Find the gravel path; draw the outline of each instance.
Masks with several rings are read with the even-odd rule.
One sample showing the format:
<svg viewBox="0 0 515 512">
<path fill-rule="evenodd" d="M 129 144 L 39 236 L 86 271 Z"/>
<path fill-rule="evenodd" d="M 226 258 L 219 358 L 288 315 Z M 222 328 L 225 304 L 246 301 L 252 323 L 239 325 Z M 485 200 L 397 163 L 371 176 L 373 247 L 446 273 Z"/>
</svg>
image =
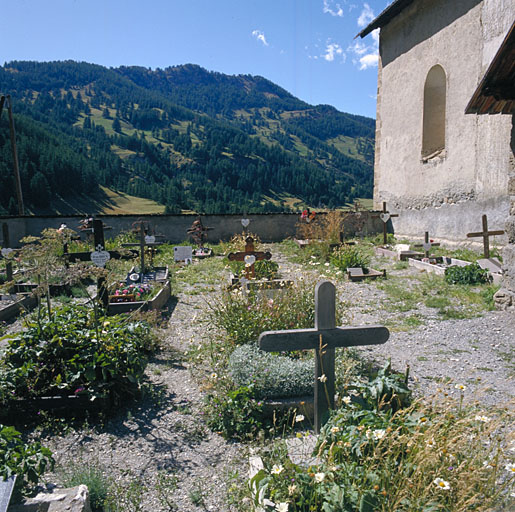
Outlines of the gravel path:
<svg viewBox="0 0 515 512">
<path fill-rule="evenodd" d="M 107 422 L 104 428 L 85 428 L 60 436 L 52 436 L 44 441 L 54 452 L 59 465 L 71 460 L 85 464 L 99 463 L 108 468 L 110 475 L 117 479 L 140 481 L 144 486 L 143 511 L 158 512 L 174 509 L 164 507 L 160 500 L 164 493 L 159 491 L 157 483 L 159 474 L 174 472 L 177 477 L 177 489 L 168 488 L 179 511 L 184 512 L 207 510 L 221 512 L 233 510 L 225 501 L 228 473 L 246 475 L 247 448 L 237 443 L 228 443 L 219 436 L 210 432 L 203 421 L 201 409 L 202 394 L 185 361 L 184 354 L 191 343 L 198 343 L 206 337 L 204 327 L 197 322 L 206 306 L 226 281 L 222 279 L 216 284 L 202 284 L 184 288 L 178 295 L 165 332 L 164 350 L 148 365 L 147 375 L 154 385 L 155 393 Z M 416 309 L 422 324 L 407 332 L 392 330 L 390 340 L 383 346 L 359 349 L 366 357 L 379 363 L 390 357 L 394 367 L 402 371 L 409 364 L 411 379 L 420 392 L 429 393 L 445 386 L 450 394 L 458 393 L 453 384 L 465 384 L 466 399 L 480 398 L 486 404 L 500 405 L 514 398 L 513 380 L 515 373 L 513 350 L 515 331 L 515 315 L 501 312 L 489 312 L 473 319 L 440 321 L 435 311 L 420 304 Z M 374 284 L 339 281 L 337 287 L 339 300 L 345 304 L 344 318 L 353 325 L 390 322 L 397 314 L 381 308 L 386 294 Z M 307 272 L 318 278 L 326 275 L 326 269 L 320 266 L 306 272 L 279 253 L 277 246 L 271 246 L 274 261 L 279 262 L 282 277 L 296 279 Z M 398 274 L 408 276 L 415 270 L 403 269 Z"/>
</svg>

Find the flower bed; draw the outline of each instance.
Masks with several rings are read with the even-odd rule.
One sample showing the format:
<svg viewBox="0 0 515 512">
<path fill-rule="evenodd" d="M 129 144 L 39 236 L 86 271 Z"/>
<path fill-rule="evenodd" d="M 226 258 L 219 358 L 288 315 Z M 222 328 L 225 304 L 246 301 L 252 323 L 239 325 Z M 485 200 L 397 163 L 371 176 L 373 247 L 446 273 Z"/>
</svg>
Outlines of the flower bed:
<svg viewBox="0 0 515 512">
<path fill-rule="evenodd" d="M 108 399 L 120 403 L 138 394 L 148 354 L 154 347 L 154 341 L 149 326 L 142 322 L 134 322 L 122 317 L 114 317 L 109 319 L 105 317 L 95 318 L 94 311 L 84 307 L 68 305 L 57 309 L 48 317 L 30 320 L 25 331 L 8 336 L 8 346 L 0 363 L 0 416 L 8 416 L 24 410 L 30 410 L 45 405 L 43 399 L 61 408 L 63 403 L 84 404 L 101 399 Z"/>
</svg>

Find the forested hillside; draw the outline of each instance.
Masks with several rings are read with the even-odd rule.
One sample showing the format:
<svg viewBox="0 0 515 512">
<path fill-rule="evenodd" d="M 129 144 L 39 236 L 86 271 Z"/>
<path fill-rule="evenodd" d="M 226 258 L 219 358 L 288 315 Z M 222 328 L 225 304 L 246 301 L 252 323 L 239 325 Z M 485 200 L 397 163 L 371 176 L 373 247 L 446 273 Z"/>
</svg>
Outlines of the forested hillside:
<svg viewBox="0 0 515 512">
<path fill-rule="evenodd" d="M 63 202 L 71 212 L 83 197 L 100 197 L 106 188 L 153 200 L 166 206 L 167 212 L 194 211 L 212 213 L 282 211 L 303 205 L 334 207 L 342 206 L 357 197 L 372 197 L 374 120 L 339 112 L 331 106 L 310 106 L 264 78 L 244 75 L 232 76 L 207 71 L 194 64 L 155 70 L 137 67 L 106 68 L 98 65 L 68 61 L 50 63 L 10 62 L 0 68 L 0 93 L 12 95 L 16 124 L 18 151 L 25 202 L 31 212 L 55 212 L 58 198 L 61 214 Z M 0 120 L 0 214 L 16 212 L 8 122 L 5 113 Z"/>
</svg>

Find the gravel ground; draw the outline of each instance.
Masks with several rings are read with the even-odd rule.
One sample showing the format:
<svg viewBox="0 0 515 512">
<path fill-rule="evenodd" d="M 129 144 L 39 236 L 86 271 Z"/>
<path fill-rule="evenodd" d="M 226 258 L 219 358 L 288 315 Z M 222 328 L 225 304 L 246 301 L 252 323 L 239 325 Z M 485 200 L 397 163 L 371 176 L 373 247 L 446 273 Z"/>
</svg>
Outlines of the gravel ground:
<svg viewBox="0 0 515 512">
<path fill-rule="evenodd" d="M 182 356 L 190 343 L 199 343 L 205 336 L 205 331 L 197 321 L 211 298 L 225 280 L 221 280 L 217 285 L 204 285 L 184 290 L 178 295 L 165 332 L 164 350 L 149 364 L 147 373 L 157 392 L 107 422 L 104 429 L 85 428 L 60 436 L 52 436 L 44 441 L 54 452 L 59 465 L 71 460 L 87 464 L 99 462 L 109 468 L 110 475 L 119 479 L 136 479 L 144 485 L 143 511 L 150 512 L 173 510 L 162 506 L 156 484 L 158 472 L 175 472 L 178 480 L 172 499 L 180 512 L 208 510 L 222 512 L 232 510 L 225 502 L 227 475 L 236 472 L 245 476 L 247 469 L 247 448 L 237 443 L 229 443 L 207 429 L 203 420 L 200 404 L 203 395 Z M 421 325 L 407 332 L 392 330 L 390 340 L 384 345 L 359 349 L 368 358 L 379 363 L 390 357 L 395 369 L 402 370 L 409 364 L 411 378 L 418 392 L 429 393 L 445 386 L 450 394 L 459 394 L 453 384 L 465 384 L 465 399 L 479 399 L 487 405 L 501 405 L 513 399 L 515 317 L 514 313 L 488 312 L 473 319 L 440 321 L 434 309 L 426 308 L 421 303 L 416 310 L 422 320 Z M 373 284 L 340 281 L 337 288 L 340 301 L 345 301 L 345 320 L 353 325 L 389 322 L 394 315 L 380 306 L 386 295 Z M 275 246 L 271 246 L 274 261 L 278 261 L 283 278 L 298 278 L 301 274 L 300 267 L 289 263 Z M 310 273 L 324 275 L 323 267 L 317 267 Z M 398 272 L 407 276 L 416 271 L 407 269 Z"/>
</svg>

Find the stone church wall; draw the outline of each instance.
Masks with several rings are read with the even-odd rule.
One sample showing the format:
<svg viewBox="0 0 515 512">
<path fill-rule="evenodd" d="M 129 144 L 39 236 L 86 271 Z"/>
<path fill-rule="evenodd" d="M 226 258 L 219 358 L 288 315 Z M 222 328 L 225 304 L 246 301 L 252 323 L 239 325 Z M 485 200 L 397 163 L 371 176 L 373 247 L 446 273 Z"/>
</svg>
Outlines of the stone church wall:
<svg viewBox="0 0 515 512">
<path fill-rule="evenodd" d="M 481 230 L 481 215 L 487 213 L 491 229 L 503 229 L 511 207 L 508 192 L 510 160 L 513 156 L 509 143 L 512 129 L 512 118 L 505 115 L 487 116 L 465 115 L 465 109 L 513 20 L 507 13 L 513 12 L 514 0 L 435 0 L 431 2 L 415 2 L 381 29 L 377 122 L 374 202 L 377 210 L 385 200 L 390 210 L 401 214 L 393 222 L 395 234 L 417 238 L 428 230 L 432 237 L 448 243 L 466 241 L 466 233 Z M 436 65 L 442 66 L 446 76 L 445 149 L 431 158 L 422 159 L 422 135 L 424 104 L 424 86 L 429 70 Z M 505 236 L 497 238 L 496 242 L 504 245 L 509 240 Z"/>
</svg>

